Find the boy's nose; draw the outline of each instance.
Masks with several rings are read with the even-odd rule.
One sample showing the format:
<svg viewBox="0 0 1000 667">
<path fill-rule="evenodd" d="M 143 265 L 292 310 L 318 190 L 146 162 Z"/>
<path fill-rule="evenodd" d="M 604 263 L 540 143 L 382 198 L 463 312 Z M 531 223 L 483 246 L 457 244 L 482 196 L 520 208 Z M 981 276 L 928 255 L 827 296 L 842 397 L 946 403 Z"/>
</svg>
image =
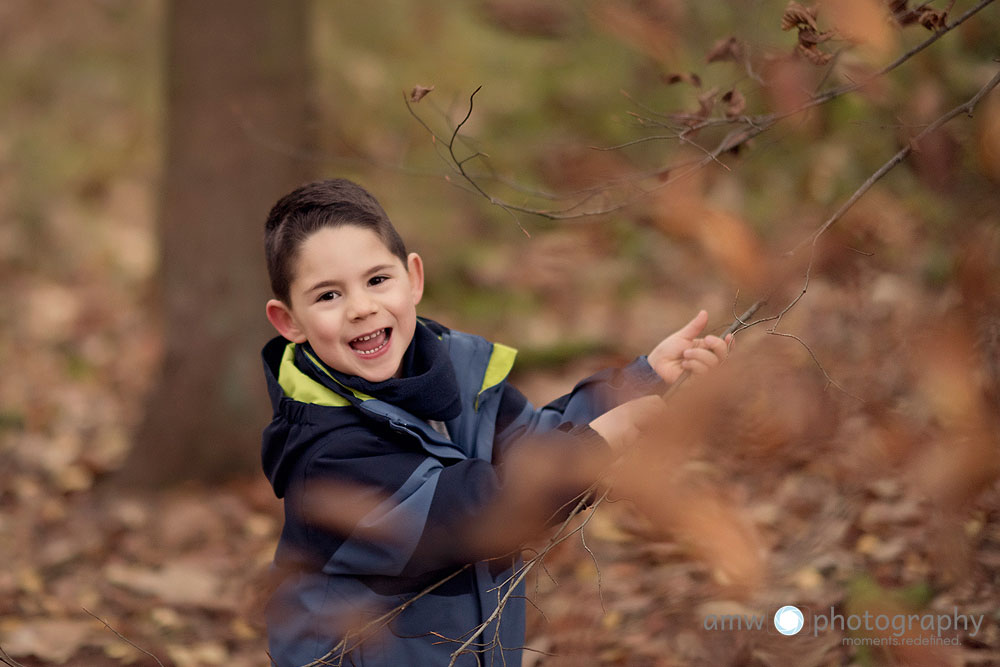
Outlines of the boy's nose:
<svg viewBox="0 0 1000 667">
<path fill-rule="evenodd" d="M 349 303 L 348 316 L 353 320 L 362 319 L 377 312 L 378 307 L 375 301 L 366 295 L 363 294 L 352 297 Z"/>
</svg>

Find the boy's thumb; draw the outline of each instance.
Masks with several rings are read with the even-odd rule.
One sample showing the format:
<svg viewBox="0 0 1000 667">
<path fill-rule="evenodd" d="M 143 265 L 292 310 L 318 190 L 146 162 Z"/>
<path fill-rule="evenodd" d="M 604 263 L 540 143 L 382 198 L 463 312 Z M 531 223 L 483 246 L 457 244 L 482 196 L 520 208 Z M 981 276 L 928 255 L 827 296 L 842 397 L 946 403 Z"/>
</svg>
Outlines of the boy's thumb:
<svg viewBox="0 0 1000 667">
<path fill-rule="evenodd" d="M 707 311 L 701 310 L 694 318 L 677 332 L 686 338 L 693 339 L 704 329 L 707 323 L 708 319 Z"/>
</svg>

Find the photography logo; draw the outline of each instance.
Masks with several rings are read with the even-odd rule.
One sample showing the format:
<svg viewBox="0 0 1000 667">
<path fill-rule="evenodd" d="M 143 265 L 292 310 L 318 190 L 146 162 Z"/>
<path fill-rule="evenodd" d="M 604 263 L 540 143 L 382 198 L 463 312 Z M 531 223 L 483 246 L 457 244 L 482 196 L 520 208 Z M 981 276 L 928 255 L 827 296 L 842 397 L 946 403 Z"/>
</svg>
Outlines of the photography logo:
<svg viewBox="0 0 1000 667">
<path fill-rule="evenodd" d="M 773 621 L 775 628 L 782 634 L 788 636 L 797 634 L 804 627 L 804 615 L 797 607 L 790 605 L 786 605 L 777 610 L 774 616 Z"/>
</svg>

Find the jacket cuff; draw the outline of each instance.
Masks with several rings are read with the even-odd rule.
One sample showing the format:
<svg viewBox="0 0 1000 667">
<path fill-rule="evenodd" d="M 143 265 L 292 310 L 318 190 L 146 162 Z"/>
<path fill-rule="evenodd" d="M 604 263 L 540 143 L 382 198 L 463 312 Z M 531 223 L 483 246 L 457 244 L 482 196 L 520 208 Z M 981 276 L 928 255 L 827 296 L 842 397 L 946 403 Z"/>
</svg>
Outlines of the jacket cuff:
<svg viewBox="0 0 1000 667">
<path fill-rule="evenodd" d="M 629 399 L 654 394 L 661 394 L 667 390 L 668 385 L 649 364 L 647 356 L 642 355 L 622 369 L 624 389 L 630 394 Z"/>
</svg>

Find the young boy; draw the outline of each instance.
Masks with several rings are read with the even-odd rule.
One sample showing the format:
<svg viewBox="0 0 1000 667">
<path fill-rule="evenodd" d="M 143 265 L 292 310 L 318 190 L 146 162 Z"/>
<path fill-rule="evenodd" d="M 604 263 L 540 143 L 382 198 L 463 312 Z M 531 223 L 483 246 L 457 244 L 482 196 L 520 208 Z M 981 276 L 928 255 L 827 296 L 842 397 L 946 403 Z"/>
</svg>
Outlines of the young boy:
<svg viewBox="0 0 1000 667">
<path fill-rule="evenodd" d="M 275 416 L 263 436 L 263 465 L 278 497 L 284 497 L 285 522 L 274 560 L 280 582 L 267 608 L 270 654 L 279 667 L 319 664 L 390 665 L 446 665 L 464 635 L 484 622 L 497 606 L 498 592 L 518 562 L 516 555 L 500 559 L 473 541 L 461 539 L 511 483 L 502 464 L 526 448 L 543 447 L 569 461 L 587 455 L 612 455 L 634 435 L 634 421 L 664 387 L 687 370 L 700 374 L 725 358 L 728 342 L 713 336 L 697 339 L 708 318 L 704 311 L 642 358 L 619 370 L 605 371 L 582 381 L 567 395 L 537 410 L 506 379 L 517 351 L 416 316 L 425 278 L 421 256 L 408 252 L 384 211 L 368 191 L 344 179 L 335 179 L 304 185 L 279 200 L 268 215 L 265 236 L 267 263 L 274 297 L 266 305 L 267 317 L 281 335 L 271 340 L 261 353 Z M 519 665 L 524 636 L 524 598 L 521 590 L 456 665 Z M 362 630 L 365 623 L 407 602 L 390 621 Z M 559 497 L 548 510 L 555 511 L 566 497 Z"/>
</svg>

